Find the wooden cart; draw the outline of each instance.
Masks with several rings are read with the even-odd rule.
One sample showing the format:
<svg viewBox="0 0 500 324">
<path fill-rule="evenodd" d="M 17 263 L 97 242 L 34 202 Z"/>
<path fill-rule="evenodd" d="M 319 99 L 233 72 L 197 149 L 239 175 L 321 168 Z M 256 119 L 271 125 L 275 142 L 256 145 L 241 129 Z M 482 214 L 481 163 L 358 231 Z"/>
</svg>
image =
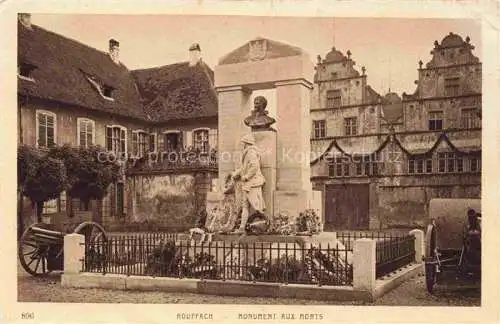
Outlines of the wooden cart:
<svg viewBox="0 0 500 324">
<path fill-rule="evenodd" d="M 90 242 L 98 240 L 107 240 L 107 235 L 104 229 L 100 224 L 90 221 L 85 221 L 76 226 L 72 231 L 63 232 L 56 230 L 54 225 L 51 224 L 39 223 L 32 225 L 24 232 L 19 242 L 18 251 L 19 260 L 23 268 L 30 274 L 34 276 L 45 275 L 53 271 L 63 270 L 64 256 L 64 250 L 63 248 L 65 235 L 72 232 L 81 234 L 85 236 L 85 241 Z"/>
<path fill-rule="evenodd" d="M 479 199 L 431 199 L 429 207 L 429 215 L 430 221 L 427 227 L 425 242 L 426 246 L 425 257 L 425 267 L 426 285 L 428 292 L 432 294 L 435 284 L 450 282 L 463 282 L 475 284 L 480 283 L 481 275 L 481 207 Z"/>
</svg>

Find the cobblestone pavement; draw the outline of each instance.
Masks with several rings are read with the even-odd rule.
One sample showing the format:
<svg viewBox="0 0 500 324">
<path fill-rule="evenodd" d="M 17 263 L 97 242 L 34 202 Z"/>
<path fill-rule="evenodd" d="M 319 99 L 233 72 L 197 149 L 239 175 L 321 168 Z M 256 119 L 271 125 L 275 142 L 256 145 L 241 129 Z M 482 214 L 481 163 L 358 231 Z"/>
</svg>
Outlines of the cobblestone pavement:
<svg viewBox="0 0 500 324">
<path fill-rule="evenodd" d="M 317 301 L 293 299 L 258 298 L 217 296 L 183 293 L 124 291 L 100 289 L 90 289 L 62 288 L 60 282 L 60 275 L 53 275 L 43 278 L 34 278 L 19 270 L 18 277 L 18 302 L 67 302 L 90 303 L 175 303 L 184 304 L 284 304 L 307 305 L 313 304 L 318 305 L 324 304 L 339 305 L 388 305 L 411 306 L 480 306 L 480 292 L 476 289 L 460 287 L 437 287 L 435 294 L 430 296 L 426 291 L 423 276 L 416 277 L 402 284 L 373 303 L 351 302 Z"/>
</svg>

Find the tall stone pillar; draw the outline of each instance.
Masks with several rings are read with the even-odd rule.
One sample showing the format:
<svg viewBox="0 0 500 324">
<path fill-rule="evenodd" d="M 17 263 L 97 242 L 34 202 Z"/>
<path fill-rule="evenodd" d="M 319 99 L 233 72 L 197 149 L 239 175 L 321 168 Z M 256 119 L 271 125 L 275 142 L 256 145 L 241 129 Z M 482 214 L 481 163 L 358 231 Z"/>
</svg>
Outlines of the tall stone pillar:
<svg viewBox="0 0 500 324">
<path fill-rule="evenodd" d="M 238 167 L 240 157 L 239 146 L 239 141 L 241 137 L 245 132 L 249 132 L 248 128 L 244 125 L 243 120 L 248 114 L 250 109 L 249 102 L 251 92 L 247 91 L 243 86 L 230 86 L 217 88 L 219 108 L 218 113 L 218 147 L 219 155 L 218 166 L 219 186 L 223 188 L 225 176 Z"/>
<path fill-rule="evenodd" d="M 311 125 L 309 108 L 312 84 L 304 79 L 293 80 L 276 82 L 277 102 L 277 118 L 280 124 L 280 132 L 277 145 L 277 189 L 275 195 L 275 213 L 286 212 L 291 216 L 296 216 L 300 212 L 310 207 L 312 196 L 312 187 L 310 179 L 310 139 Z"/>
</svg>

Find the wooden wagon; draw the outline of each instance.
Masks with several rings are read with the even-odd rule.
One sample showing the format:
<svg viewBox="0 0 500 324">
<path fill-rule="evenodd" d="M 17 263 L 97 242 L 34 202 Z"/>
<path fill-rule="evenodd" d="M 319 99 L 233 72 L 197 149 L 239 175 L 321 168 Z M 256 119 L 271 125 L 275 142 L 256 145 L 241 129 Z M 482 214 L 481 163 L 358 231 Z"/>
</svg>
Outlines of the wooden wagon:
<svg viewBox="0 0 500 324">
<path fill-rule="evenodd" d="M 429 207 L 429 223 L 427 227 L 425 242 L 426 246 L 425 257 L 425 273 L 427 290 L 432 294 L 435 284 L 450 282 L 464 282 L 476 284 L 480 283 L 481 275 L 481 206 L 480 199 L 431 199 Z"/>
<path fill-rule="evenodd" d="M 18 247 L 18 255 L 21 266 L 30 274 L 34 276 L 45 275 L 53 271 L 64 270 L 64 235 L 71 233 L 77 233 L 85 236 L 85 242 L 90 242 L 98 240 L 107 240 L 107 235 L 104 229 L 100 224 L 90 221 L 85 221 L 78 224 L 70 225 L 63 231 L 58 230 L 54 224 L 38 223 L 31 225 L 23 234 L 20 239 Z"/>
</svg>

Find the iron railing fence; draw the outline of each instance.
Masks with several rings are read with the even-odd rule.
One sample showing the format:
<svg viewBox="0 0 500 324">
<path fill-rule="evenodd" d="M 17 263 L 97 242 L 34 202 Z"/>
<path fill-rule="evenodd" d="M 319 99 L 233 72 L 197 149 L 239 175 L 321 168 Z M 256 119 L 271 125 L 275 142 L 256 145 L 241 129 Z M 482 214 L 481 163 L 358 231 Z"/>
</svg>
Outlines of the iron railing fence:
<svg viewBox="0 0 500 324">
<path fill-rule="evenodd" d="M 415 260 L 415 236 L 411 235 L 407 235 L 401 236 L 392 237 L 389 239 L 376 241 L 376 278 L 380 278 L 405 266 L 411 263 Z"/>
<path fill-rule="evenodd" d="M 352 251 L 353 249 L 354 241 L 359 239 L 366 238 L 378 241 L 383 241 L 390 240 L 395 238 L 407 236 L 408 234 L 404 233 L 375 231 L 339 231 L 335 233 L 337 238 L 345 247 L 345 248 Z"/>
<path fill-rule="evenodd" d="M 82 262 L 82 271 L 87 272 L 145 276 L 229 280 L 326 285 L 352 285 L 352 265 L 349 261 L 351 251 L 338 246 L 309 244 L 302 246 L 296 243 L 242 243 L 225 241 L 205 242 L 201 243 L 188 240 L 177 240 L 161 236 L 139 235 L 129 236 L 111 236 L 106 240 L 100 239 L 85 243 L 85 256 Z"/>
<path fill-rule="evenodd" d="M 125 241 L 127 237 L 140 237 L 142 241 L 146 240 L 156 242 L 154 241 L 178 240 L 184 237 L 187 237 L 188 235 L 182 232 L 170 232 L 164 231 L 166 232 L 154 231 L 130 231 L 126 233 L 120 232 L 107 232 L 108 236 L 116 238 L 118 240 L 123 240 Z"/>
</svg>

